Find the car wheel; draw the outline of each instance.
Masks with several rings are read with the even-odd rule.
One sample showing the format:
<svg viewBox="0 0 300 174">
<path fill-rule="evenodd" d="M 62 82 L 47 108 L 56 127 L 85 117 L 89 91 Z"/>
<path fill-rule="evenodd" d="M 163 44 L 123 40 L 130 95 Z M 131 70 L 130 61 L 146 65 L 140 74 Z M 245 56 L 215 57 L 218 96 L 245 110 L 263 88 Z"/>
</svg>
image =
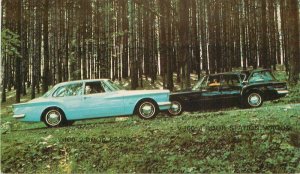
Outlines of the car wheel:
<svg viewBox="0 0 300 174">
<path fill-rule="evenodd" d="M 145 119 L 151 119 L 156 117 L 158 113 L 158 108 L 156 104 L 154 102 L 150 101 L 143 101 L 141 102 L 140 102 L 137 109 L 137 113 L 140 118 Z"/>
<path fill-rule="evenodd" d="M 168 108 L 168 114 L 171 116 L 177 116 L 182 114 L 183 110 L 182 104 L 178 101 L 171 101 L 171 106 L 169 110 Z"/>
<path fill-rule="evenodd" d="M 44 123 L 49 127 L 58 127 L 63 126 L 66 121 L 65 117 L 63 113 L 63 112 L 56 108 L 52 108 L 48 110 L 47 110 L 44 115 L 43 118 Z"/>
<path fill-rule="evenodd" d="M 251 92 L 246 96 L 245 101 L 246 107 L 251 108 L 251 107 L 253 108 L 260 107 L 263 103 L 263 99 L 260 93 L 256 92 Z"/>
</svg>

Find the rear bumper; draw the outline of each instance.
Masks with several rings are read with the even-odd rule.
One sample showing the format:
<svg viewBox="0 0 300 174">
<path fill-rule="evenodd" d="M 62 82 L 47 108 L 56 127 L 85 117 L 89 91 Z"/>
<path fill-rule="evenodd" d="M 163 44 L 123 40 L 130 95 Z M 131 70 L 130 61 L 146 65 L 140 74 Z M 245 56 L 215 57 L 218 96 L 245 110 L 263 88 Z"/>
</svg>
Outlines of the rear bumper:
<svg viewBox="0 0 300 174">
<path fill-rule="evenodd" d="M 13 119 L 14 118 L 18 119 L 25 118 L 25 114 L 16 114 L 18 115 L 13 115 Z"/>
<path fill-rule="evenodd" d="M 160 102 L 158 103 L 157 103 L 159 107 L 160 110 L 168 110 L 171 106 L 171 102 Z"/>
</svg>

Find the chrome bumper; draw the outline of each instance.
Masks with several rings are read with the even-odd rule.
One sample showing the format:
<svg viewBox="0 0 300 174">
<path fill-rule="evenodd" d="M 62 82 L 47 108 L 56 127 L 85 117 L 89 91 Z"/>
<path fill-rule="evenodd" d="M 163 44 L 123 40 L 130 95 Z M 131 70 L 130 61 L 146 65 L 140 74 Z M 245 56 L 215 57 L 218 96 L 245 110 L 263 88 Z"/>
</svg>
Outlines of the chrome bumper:
<svg viewBox="0 0 300 174">
<path fill-rule="evenodd" d="M 277 93 L 280 94 L 288 94 L 290 92 L 287 90 L 277 90 Z"/>
<path fill-rule="evenodd" d="M 13 115 L 13 118 L 20 119 L 20 118 L 24 118 L 25 116 L 25 114 L 20 114 L 16 115 Z"/>
<path fill-rule="evenodd" d="M 169 106 L 170 107 L 171 106 L 171 102 L 160 102 L 156 104 L 159 104 L 157 105 L 161 107 L 162 106 Z"/>
</svg>

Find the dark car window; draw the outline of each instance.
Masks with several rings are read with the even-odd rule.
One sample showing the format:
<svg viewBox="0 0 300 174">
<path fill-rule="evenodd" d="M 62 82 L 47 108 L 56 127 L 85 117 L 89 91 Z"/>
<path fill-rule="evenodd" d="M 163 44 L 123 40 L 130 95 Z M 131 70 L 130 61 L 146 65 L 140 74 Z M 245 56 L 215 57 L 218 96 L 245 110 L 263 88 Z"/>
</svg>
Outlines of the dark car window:
<svg viewBox="0 0 300 174">
<path fill-rule="evenodd" d="M 207 86 L 210 87 L 219 87 L 221 85 L 220 80 L 220 75 L 211 75 L 213 76 L 209 76 Z"/>
<path fill-rule="evenodd" d="M 94 82 L 86 82 L 85 87 L 85 94 L 94 94 L 101 93 L 105 92 L 105 91 L 102 86 L 101 81 L 98 81 Z"/>
<path fill-rule="evenodd" d="M 223 74 L 222 83 L 221 81 L 222 86 L 239 86 L 240 84 L 240 79 L 238 75 L 232 74 L 225 74 L 224 76 Z"/>
<path fill-rule="evenodd" d="M 77 96 L 82 94 L 82 85 L 83 87 L 82 83 L 77 83 L 75 84 L 70 84 L 62 86 L 57 88 L 55 92 L 54 92 L 52 96 L 54 97 L 58 97 L 73 96 Z"/>
<path fill-rule="evenodd" d="M 249 78 L 249 83 L 261 82 L 266 81 L 272 81 L 276 80 L 275 78 L 270 71 L 261 71 L 257 72 L 254 72 Z"/>
<path fill-rule="evenodd" d="M 246 80 L 247 76 L 247 75 L 242 73 L 241 75 L 240 73 L 241 80 L 244 81 Z"/>
</svg>

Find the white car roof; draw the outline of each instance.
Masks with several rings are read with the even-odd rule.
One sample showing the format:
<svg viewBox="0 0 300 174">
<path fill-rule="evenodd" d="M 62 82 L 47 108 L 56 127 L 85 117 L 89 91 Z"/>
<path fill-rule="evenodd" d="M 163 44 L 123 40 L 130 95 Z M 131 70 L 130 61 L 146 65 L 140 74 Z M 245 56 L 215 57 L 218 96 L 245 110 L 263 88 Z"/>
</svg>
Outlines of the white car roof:
<svg viewBox="0 0 300 174">
<path fill-rule="evenodd" d="M 59 83 L 55 85 L 56 87 L 56 85 L 59 86 L 63 86 L 64 85 L 77 83 L 90 82 L 102 81 L 106 81 L 110 79 L 85 79 L 83 80 L 78 80 L 63 82 Z"/>
</svg>

